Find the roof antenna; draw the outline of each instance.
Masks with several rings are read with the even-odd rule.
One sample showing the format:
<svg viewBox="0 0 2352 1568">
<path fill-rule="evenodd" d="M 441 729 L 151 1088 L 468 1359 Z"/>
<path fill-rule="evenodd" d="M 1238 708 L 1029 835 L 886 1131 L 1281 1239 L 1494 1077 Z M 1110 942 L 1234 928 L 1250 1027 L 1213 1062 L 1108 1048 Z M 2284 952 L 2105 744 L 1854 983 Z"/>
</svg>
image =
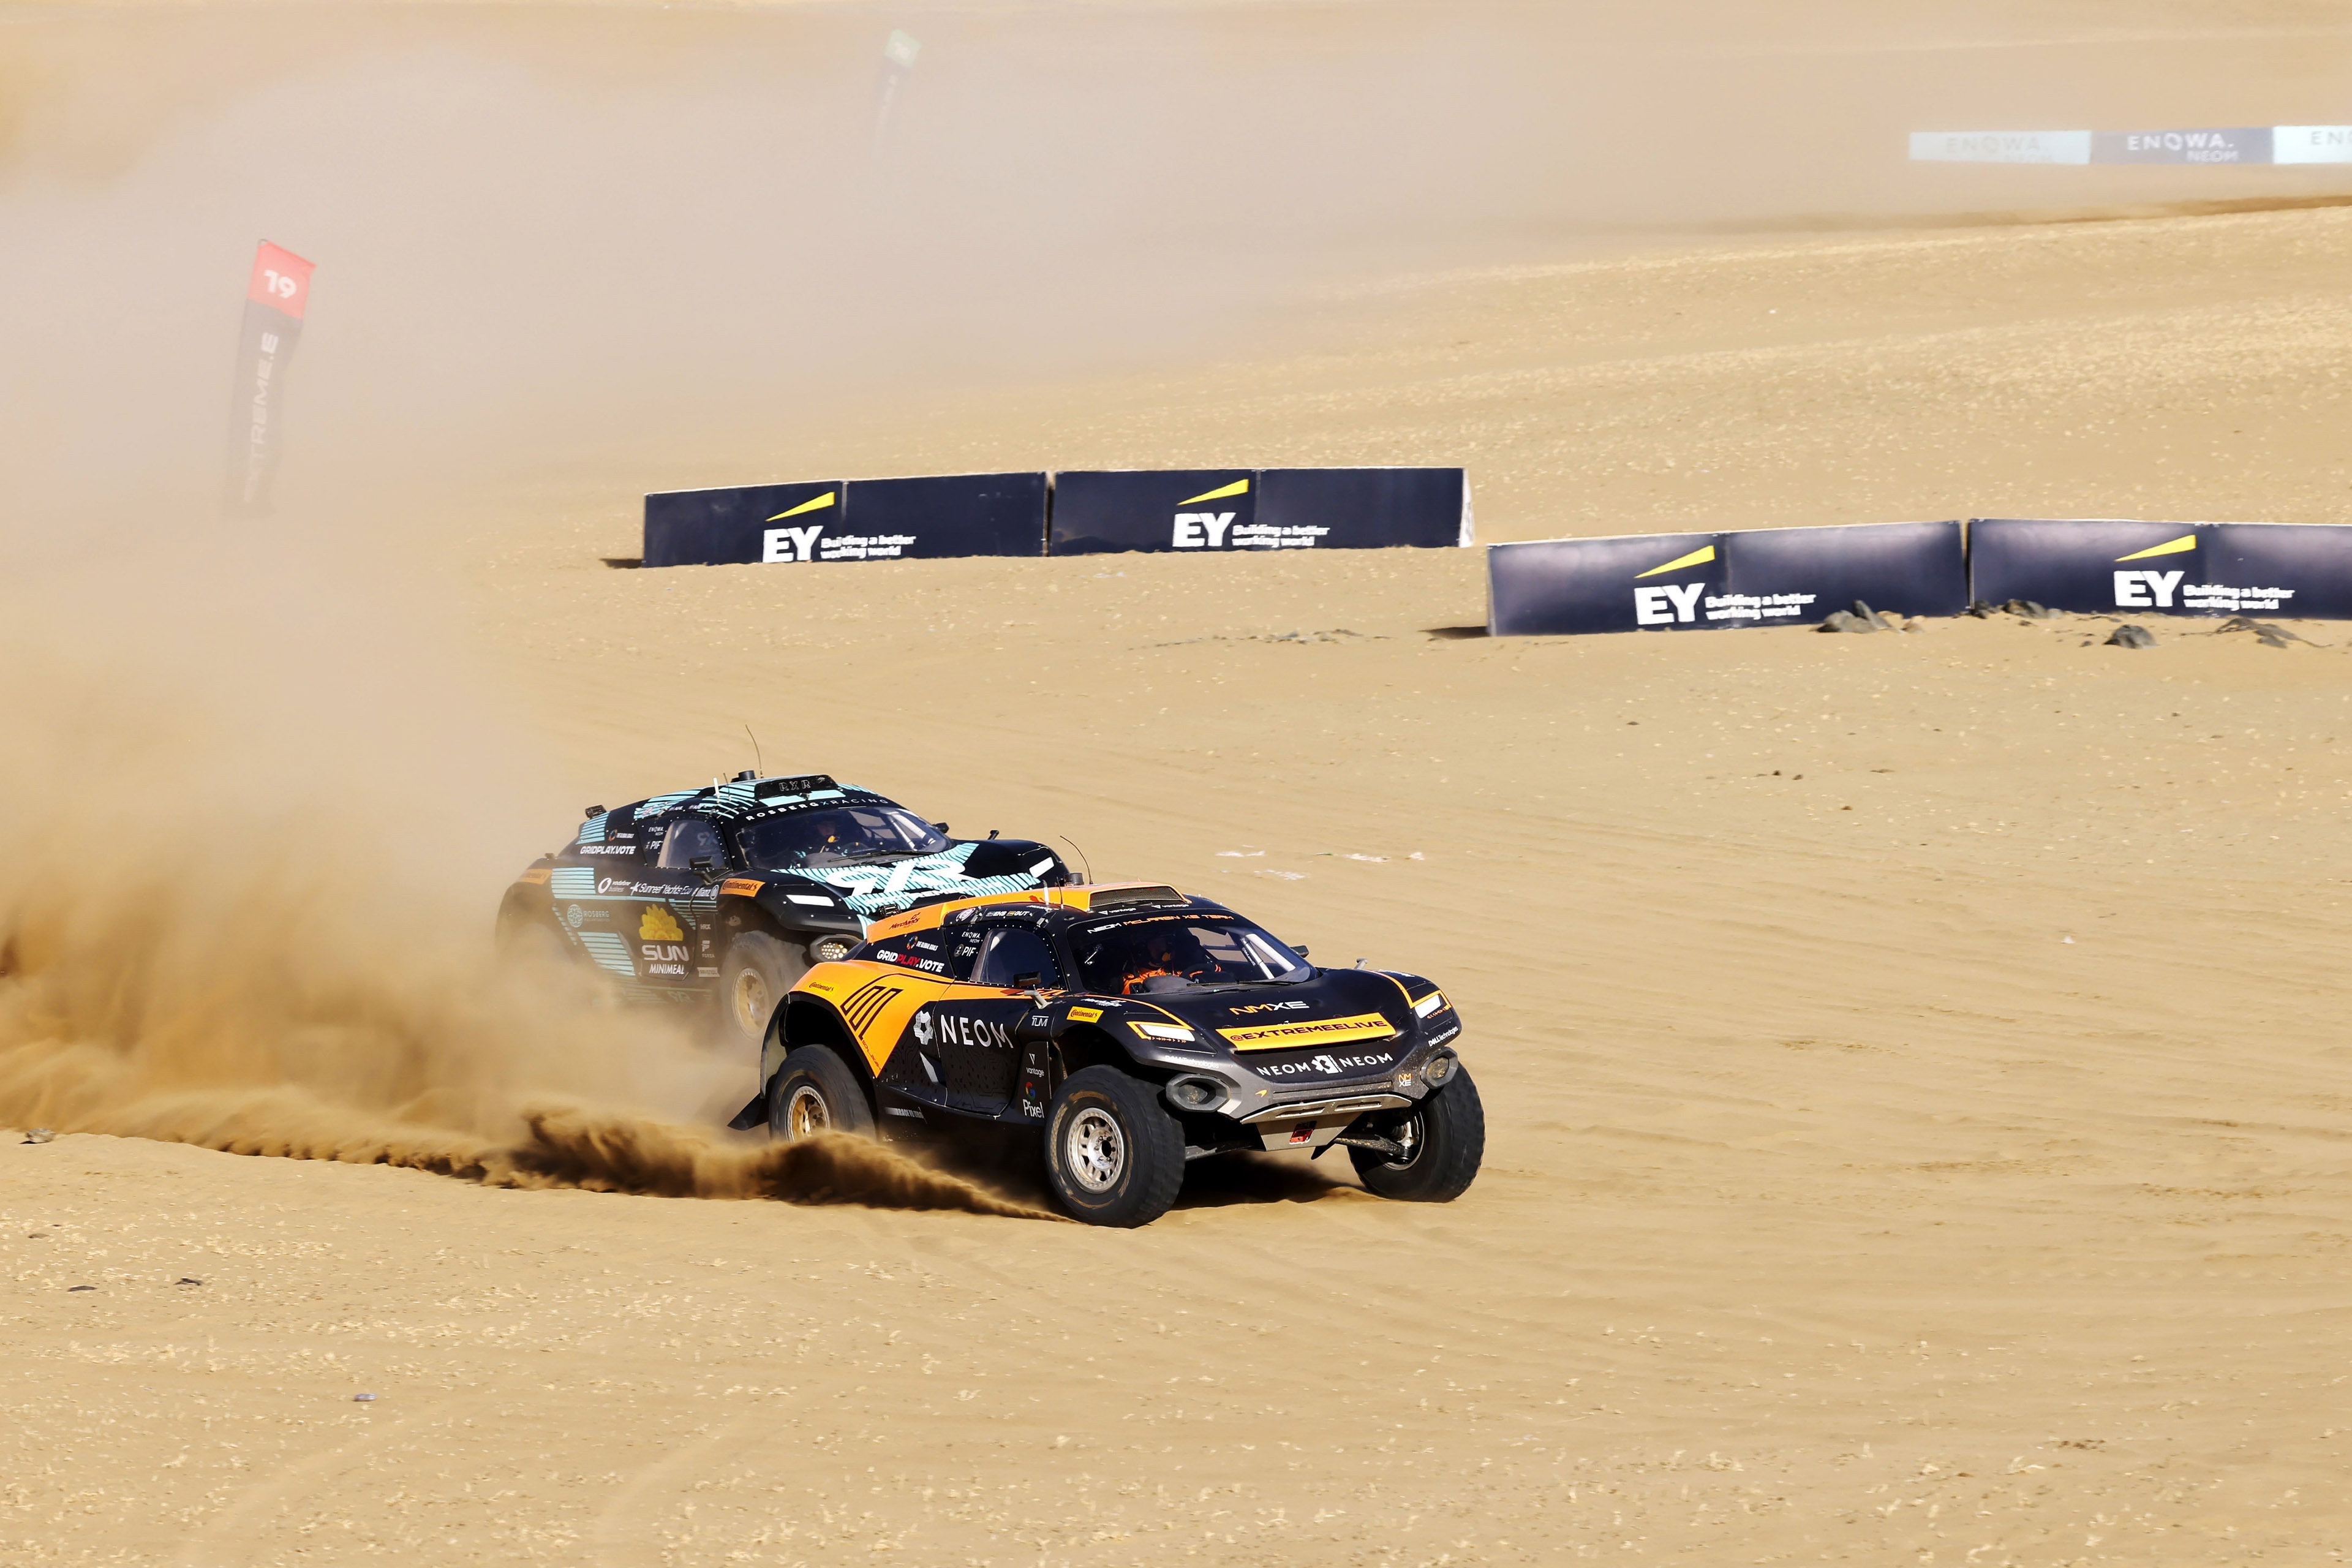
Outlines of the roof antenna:
<svg viewBox="0 0 2352 1568">
<path fill-rule="evenodd" d="M 1062 841 L 1069 845 L 1078 856 L 1081 861 L 1087 881 L 1090 886 L 1094 880 L 1091 874 L 1090 866 L 1087 862 L 1083 851 L 1073 841 L 1063 836 Z"/>
<path fill-rule="evenodd" d="M 755 770 L 764 777 L 764 768 L 760 747 L 755 736 L 747 721 L 744 725 L 747 734 L 754 747 L 755 758 Z"/>
</svg>

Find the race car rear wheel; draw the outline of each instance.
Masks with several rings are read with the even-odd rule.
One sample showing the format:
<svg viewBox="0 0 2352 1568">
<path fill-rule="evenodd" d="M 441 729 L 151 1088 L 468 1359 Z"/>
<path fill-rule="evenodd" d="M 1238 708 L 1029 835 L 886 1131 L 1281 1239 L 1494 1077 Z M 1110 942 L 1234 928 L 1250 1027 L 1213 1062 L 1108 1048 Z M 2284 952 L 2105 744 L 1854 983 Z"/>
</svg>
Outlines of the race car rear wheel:
<svg viewBox="0 0 2352 1568">
<path fill-rule="evenodd" d="M 1133 1227 L 1151 1223 L 1169 1209 L 1181 1186 L 1185 1165 L 1183 1138 L 1178 1123 L 1160 1105 L 1150 1087 L 1109 1066 L 1083 1068 L 1064 1082 L 1049 1106 L 1045 1134 L 1045 1160 L 1050 1184 L 1064 1210 L 1078 1220 L 1102 1226 Z"/>
<path fill-rule="evenodd" d="M 1363 1186 L 1377 1195 L 1403 1201 L 1444 1202 L 1456 1198 L 1473 1184 L 1482 1163 L 1485 1137 L 1483 1105 L 1466 1069 L 1457 1066 L 1446 1085 L 1408 1113 L 1377 1126 L 1378 1131 L 1407 1151 L 1402 1161 L 1378 1151 L 1350 1145 L 1348 1152 Z"/>
<path fill-rule="evenodd" d="M 776 1007 L 808 966 L 802 950 L 766 931 L 749 931 L 737 936 L 729 946 L 720 972 L 719 1003 L 724 1025 L 742 1040 L 756 1047 L 764 1037 Z"/>
<path fill-rule="evenodd" d="M 772 1136 L 788 1142 L 825 1131 L 868 1137 L 875 1135 L 875 1115 L 856 1078 L 836 1054 L 824 1046 L 804 1046 L 788 1053 L 768 1090 L 767 1114 Z"/>
</svg>

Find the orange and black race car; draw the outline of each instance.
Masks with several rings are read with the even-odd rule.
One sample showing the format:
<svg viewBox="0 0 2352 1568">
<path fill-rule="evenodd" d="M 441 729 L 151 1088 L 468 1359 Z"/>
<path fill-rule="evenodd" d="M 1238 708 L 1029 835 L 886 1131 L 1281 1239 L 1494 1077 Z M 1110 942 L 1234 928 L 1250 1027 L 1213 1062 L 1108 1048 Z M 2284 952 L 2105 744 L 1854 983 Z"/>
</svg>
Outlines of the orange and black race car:
<svg viewBox="0 0 2352 1568">
<path fill-rule="evenodd" d="M 897 1139 L 980 1122 L 1042 1131 L 1046 1174 L 1066 1211 L 1091 1224 L 1147 1225 L 1174 1203 L 1189 1160 L 1242 1149 L 1322 1152 L 1344 1145 L 1364 1186 L 1381 1196 L 1447 1202 L 1469 1187 L 1483 1159 L 1484 1122 L 1479 1095 L 1453 1047 L 1462 1023 L 1444 992 L 1416 974 L 1323 968 L 1224 906 L 1154 883 L 1065 886 L 942 901 L 876 921 L 848 957 L 812 967 L 778 1006 L 763 1043 L 761 1092 L 734 1121 L 791 1139 L 826 1130 Z"/>
</svg>

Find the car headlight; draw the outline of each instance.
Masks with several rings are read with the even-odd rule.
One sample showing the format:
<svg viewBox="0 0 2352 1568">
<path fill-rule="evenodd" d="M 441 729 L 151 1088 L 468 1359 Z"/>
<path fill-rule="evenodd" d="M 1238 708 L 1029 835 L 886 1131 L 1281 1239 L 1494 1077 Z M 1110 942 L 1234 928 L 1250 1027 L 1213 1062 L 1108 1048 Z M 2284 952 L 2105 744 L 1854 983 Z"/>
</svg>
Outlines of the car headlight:
<svg viewBox="0 0 2352 1568">
<path fill-rule="evenodd" d="M 808 944 L 808 950 L 813 959 L 821 963 L 837 962 L 846 957 L 859 942 L 852 936 L 834 934 L 818 937 Z"/>
<path fill-rule="evenodd" d="M 1450 1079 L 1458 1063 L 1458 1058 L 1449 1053 L 1439 1053 L 1432 1058 L 1423 1068 L 1423 1077 L 1425 1083 L 1433 1088 L 1440 1086 Z"/>
<path fill-rule="evenodd" d="M 1179 1025 L 1145 1022 L 1131 1022 L 1130 1026 L 1139 1035 L 1149 1039 L 1175 1043 L 1191 1043 L 1196 1039 L 1195 1032 L 1192 1028 Z"/>
<path fill-rule="evenodd" d="M 1446 1008 L 1448 1005 L 1443 991 L 1435 991 L 1413 1004 L 1413 1010 L 1419 1017 L 1427 1018 Z"/>
<path fill-rule="evenodd" d="M 1165 1090 L 1168 1100 L 1183 1110 L 1202 1110 L 1222 1103 L 1227 1098 L 1228 1090 L 1223 1084 L 1202 1078 L 1183 1078 L 1171 1081 Z"/>
</svg>

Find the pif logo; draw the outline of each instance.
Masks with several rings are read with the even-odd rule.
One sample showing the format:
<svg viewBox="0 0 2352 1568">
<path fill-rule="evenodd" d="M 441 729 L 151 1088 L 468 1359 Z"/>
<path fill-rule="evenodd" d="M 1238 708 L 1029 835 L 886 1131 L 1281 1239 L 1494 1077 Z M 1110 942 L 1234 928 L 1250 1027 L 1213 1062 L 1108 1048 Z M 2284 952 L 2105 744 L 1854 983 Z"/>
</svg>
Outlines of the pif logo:
<svg viewBox="0 0 2352 1568">
<path fill-rule="evenodd" d="M 771 527 L 762 531 L 762 563 L 789 563 L 814 560 L 824 522 L 798 526 Z M 835 507 L 839 491 L 830 489 L 765 520 L 770 525 Z"/>
<path fill-rule="evenodd" d="M 1635 619 L 1639 626 L 1665 626 L 1694 623 L 1697 618 L 1700 599 L 1707 584 L 1704 581 L 1636 588 L 1633 592 Z M 1637 578 L 1647 578 L 1711 564 L 1717 559 L 1716 546 L 1711 543 L 1637 574 Z"/>
<path fill-rule="evenodd" d="M 2175 594 L 2187 574 L 2185 570 L 2130 570 L 2113 573 L 2114 602 L 2118 608 L 2173 608 Z M 2198 538 L 2191 533 L 2116 559 L 2123 563 L 2196 551 Z"/>
<path fill-rule="evenodd" d="M 1237 547 L 1234 537 L 1236 520 L 1248 521 L 1243 514 L 1250 508 L 1251 480 L 1247 477 L 1177 502 L 1178 508 L 1184 509 L 1235 499 L 1242 503 L 1232 510 L 1178 510 L 1172 518 L 1171 547 L 1181 549 L 1219 549 Z"/>
</svg>

